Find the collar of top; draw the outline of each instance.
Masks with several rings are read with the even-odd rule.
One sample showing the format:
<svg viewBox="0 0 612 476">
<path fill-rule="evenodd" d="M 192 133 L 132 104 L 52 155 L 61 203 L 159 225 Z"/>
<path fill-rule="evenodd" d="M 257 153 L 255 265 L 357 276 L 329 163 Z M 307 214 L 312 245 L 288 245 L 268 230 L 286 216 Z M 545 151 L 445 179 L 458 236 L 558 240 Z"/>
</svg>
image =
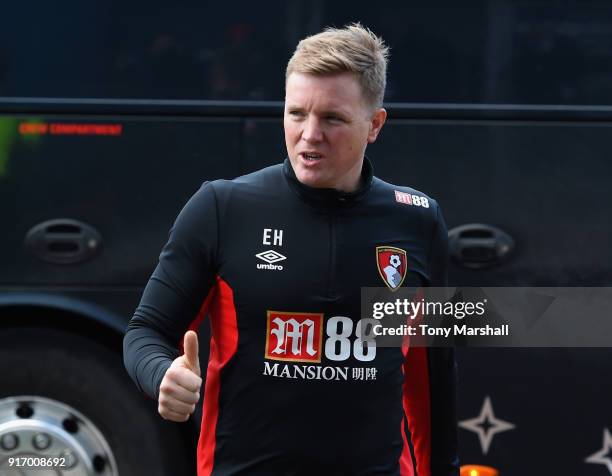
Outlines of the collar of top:
<svg viewBox="0 0 612 476">
<path fill-rule="evenodd" d="M 356 190 L 352 192 L 345 192 L 333 189 L 325 188 L 315 188 L 304 185 L 297 178 L 288 158 L 284 160 L 283 169 L 284 175 L 290 187 L 301 199 L 314 205 L 336 207 L 351 206 L 363 198 L 371 188 L 373 176 L 373 169 L 371 163 L 367 157 L 364 157 L 363 165 L 361 174 L 360 187 Z"/>
</svg>

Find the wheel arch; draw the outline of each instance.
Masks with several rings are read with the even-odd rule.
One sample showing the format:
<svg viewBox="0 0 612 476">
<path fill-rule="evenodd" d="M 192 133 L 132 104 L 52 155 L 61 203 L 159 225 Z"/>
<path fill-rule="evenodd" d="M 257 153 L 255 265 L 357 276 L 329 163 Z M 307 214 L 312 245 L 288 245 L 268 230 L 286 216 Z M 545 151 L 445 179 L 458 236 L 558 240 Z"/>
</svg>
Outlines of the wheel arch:
<svg viewBox="0 0 612 476">
<path fill-rule="evenodd" d="M 80 299 L 54 295 L 23 293 L 2 293 L 0 297 L 0 333 L 3 328 L 24 327 L 34 327 L 52 329 L 79 335 L 90 338 L 120 353 L 122 349 L 122 341 L 127 323 L 126 319 L 100 306 Z"/>
<path fill-rule="evenodd" d="M 0 293 L 0 335 L 3 329 L 24 327 L 60 331 L 68 335 L 73 334 L 90 339 L 110 349 L 123 359 L 123 338 L 127 325 L 127 319 L 102 307 L 84 300 L 54 295 L 23 293 Z M 182 433 L 188 437 L 199 434 L 201 415 L 201 403 L 195 413 L 196 418 L 188 425 L 184 425 Z"/>
</svg>

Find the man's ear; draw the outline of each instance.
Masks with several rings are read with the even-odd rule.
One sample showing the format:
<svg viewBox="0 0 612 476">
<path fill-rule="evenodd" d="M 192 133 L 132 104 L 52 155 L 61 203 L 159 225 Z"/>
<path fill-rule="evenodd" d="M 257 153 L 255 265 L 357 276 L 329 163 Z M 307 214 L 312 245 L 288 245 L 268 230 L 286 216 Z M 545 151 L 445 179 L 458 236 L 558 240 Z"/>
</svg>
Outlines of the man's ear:
<svg viewBox="0 0 612 476">
<path fill-rule="evenodd" d="M 387 113 L 384 108 L 380 108 L 375 110 L 371 118 L 370 125 L 370 129 L 368 134 L 367 143 L 373 143 L 376 141 L 377 137 L 385 122 L 387 117 Z"/>
</svg>

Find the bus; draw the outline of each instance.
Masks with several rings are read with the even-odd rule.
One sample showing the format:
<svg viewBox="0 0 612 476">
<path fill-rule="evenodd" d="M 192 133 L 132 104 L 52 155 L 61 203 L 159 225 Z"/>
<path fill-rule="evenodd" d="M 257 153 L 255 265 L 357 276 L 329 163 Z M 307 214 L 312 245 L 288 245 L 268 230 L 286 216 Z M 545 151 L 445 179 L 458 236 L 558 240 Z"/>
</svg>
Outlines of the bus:
<svg viewBox="0 0 612 476">
<path fill-rule="evenodd" d="M 0 19 L 0 254 L 0 474 L 15 474 L 9 458 L 64 458 L 59 474 L 151 476 L 194 474 L 199 415 L 182 426 L 161 420 L 156 403 L 138 392 L 122 367 L 122 337 L 179 209 L 204 181 L 239 176 L 283 160 L 286 154 L 282 128 L 285 65 L 299 39 L 325 28 L 359 21 L 384 38 L 391 50 L 385 105 L 389 117 L 380 140 L 367 149 L 377 177 L 425 191 L 440 202 L 450 232 L 450 284 L 463 286 L 606 287 L 612 282 L 612 225 L 609 216 L 612 145 L 612 6 L 604 0 L 477 0 L 473 2 L 386 2 L 291 0 L 280 3 L 175 1 L 138 3 L 113 0 L 57 3 L 37 0 L 5 4 Z M 458 348 L 458 412 L 461 462 L 493 466 L 502 474 L 612 475 L 611 350 L 604 348 Z"/>
</svg>

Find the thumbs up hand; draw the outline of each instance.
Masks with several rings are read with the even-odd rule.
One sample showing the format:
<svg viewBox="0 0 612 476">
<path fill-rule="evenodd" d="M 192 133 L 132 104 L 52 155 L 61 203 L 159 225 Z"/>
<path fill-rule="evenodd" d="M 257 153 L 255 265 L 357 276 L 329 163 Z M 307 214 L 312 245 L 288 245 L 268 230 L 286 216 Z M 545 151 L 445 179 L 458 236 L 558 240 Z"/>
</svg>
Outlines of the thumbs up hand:
<svg viewBox="0 0 612 476">
<path fill-rule="evenodd" d="M 193 331 L 189 331 L 185 334 L 183 342 L 184 354 L 185 361 L 187 368 L 197 375 L 199 377 L 201 376 L 199 358 L 198 335 Z"/>
<path fill-rule="evenodd" d="M 186 331 L 183 342 L 184 354 L 175 359 L 164 375 L 160 387 L 158 402 L 158 412 L 164 419 L 177 422 L 186 422 L 195 409 L 195 404 L 199 401 L 202 382 L 198 354 L 198 337 L 194 331 Z"/>
</svg>

